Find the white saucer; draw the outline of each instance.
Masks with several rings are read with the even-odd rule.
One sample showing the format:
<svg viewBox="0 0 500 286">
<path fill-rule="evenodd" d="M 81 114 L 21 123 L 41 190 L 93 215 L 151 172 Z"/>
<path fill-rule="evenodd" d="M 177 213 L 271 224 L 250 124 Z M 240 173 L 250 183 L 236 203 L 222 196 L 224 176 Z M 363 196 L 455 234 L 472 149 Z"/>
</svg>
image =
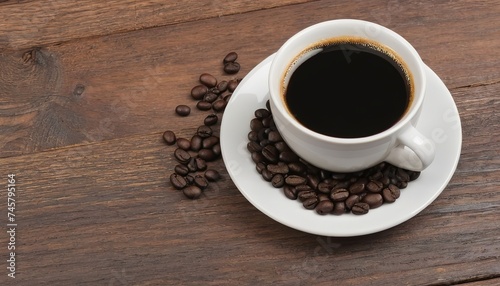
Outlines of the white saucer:
<svg viewBox="0 0 500 286">
<path fill-rule="evenodd" d="M 269 217 L 292 228 L 313 234 L 328 236 L 354 236 L 368 234 L 388 229 L 406 221 L 416 215 L 436 199 L 450 180 L 457 166 L 461 150 L 462 136 L 460 119 L 453 98 L 444 84 L 434 72 L 426 66 L 428 82 L 426 97 L 417 128 L 436 143 L 436 156 L 433 162 L 416 181 L 410 182 L 407 188 L 402 190 L 400 198 L 394 204 L 385 204 L 376 209 L 370 210 L 368 214 L 360 216 L 351 214 L 322 216 L 313 211 L 305 209 L 300 202 L 286 198 L 281 189 L 273 188 L 269 182 L 264 181 L 257 171 L 246 147 L 248 142 L 247 135 L 250 130 L 249 125 L 256 109 L 264 107 L 269 97 L 268 90 L 268 74 L 270 65 L 274 55 L 271 55 L 252 70 L 243 80 L 235 91 L 223 115 L 220 138 L 223 158 L 228 172 L 236 186 L 249 202 Z"/>
</svg>

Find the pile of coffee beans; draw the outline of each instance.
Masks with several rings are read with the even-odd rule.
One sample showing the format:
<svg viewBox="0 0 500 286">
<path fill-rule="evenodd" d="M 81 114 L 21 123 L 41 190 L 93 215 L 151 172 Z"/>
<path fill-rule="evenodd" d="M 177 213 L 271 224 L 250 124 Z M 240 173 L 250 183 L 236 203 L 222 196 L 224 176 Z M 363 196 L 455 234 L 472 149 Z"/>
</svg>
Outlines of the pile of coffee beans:
<svg viewBox="0 0 500 286">
<path fill-rule="evenodd" d="M 359 172 L 349 173 L 335 173 L 318 168 L 305 161 L 292 151 L 283 140 L 274 123 L 268 100 L 265 108 L 256 109 L 255 116 L 250 122 L 250 129 L 247 147 L 251 154 L 251 158 L 255 162 L 257 172 L 274 187 L 282 189 L 286 197 L 292 200 L 299 200 L 306 209 L 316 210 L 317 213 L 322 215 L 331 214 L 339 215 L 350 212 L 356 215 L 363 215 L 385 203 L 393 203 L 400 195 L 400 189 L 406 188 L 409 182 L 418 178 L 421 173 L 398 168 L 385 162 Z"/>
<path fill-rule="evenodd" d="M 208 186 L 210 182 L 214 182 L 220 179 L 220 174 L 217 170 L 209 168 L 209 163 L 218 160 L 221 156 L 220 140 L 218 136 L 220 129 L 220 116 L 224 110 L 233 92 L 236 88 L 241 80 L 240 78 L 233 78 L 219 81 L 216 77 L 208 73 L 202 73 L 199 78 L 199 83 L 191 89 L 191 96 L 196 102 L 195 107 L 201 111 L 212 111 L 205 118 L 202 125 L 198 127 L 196 132 L 190 139 L 184 138 L 178 138 L 172 130 L 168 130 L 163 133 L 163 139 L 167 145 L 172 145 L 176 144 L 177 148 L 172 155 L 178 163 L 174 168 L 174 172 L 170 176 L 170 184 L 174 188 L 182 191 L 187 198 L 194 199 L 199 198 Z M 222 61 L 225 74 L 230 75 L 236 74 L 240 69 L 240 64 L 236 61 L 238 57 L 237 53 L 229 52 Z M 175 113 L 182 117 L 190 116 L 191 108 L 187 105 L 182 104 L 175 107 Z"/>
</svg>

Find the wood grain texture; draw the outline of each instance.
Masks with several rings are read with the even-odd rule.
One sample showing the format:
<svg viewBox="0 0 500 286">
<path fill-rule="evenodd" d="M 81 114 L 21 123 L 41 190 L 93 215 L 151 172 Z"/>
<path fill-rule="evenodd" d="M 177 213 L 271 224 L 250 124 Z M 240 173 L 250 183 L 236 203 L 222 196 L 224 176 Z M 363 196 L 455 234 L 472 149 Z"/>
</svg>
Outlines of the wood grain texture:
<svg viewBox="0 0 500 286">
<path fill-rule="evenodd" d="M 221 17 L 228 15 L 304 2 L 308 0 L 297 0 L 275 1 L 266 0 L 252 1 L 248 0 L 238 1 L 213 1 L 201 2 L 184 0 L 180 1 L 170 1 L 148 0 L 144 1 L 122 0 L 114 0 L 106 1 L 90 0 L 76 1 L 54 0 L 52 1 L 7 1 L 0 4 L 0 15 L 4 15 L 0 24 L 0 49 L 19 49 L 64 42 L 80 38 L 99 36 L 192 21 L 203 19 Z"/>
<path fill-rule="evenodd" d="M 289 5 L 298 1 L 282 2 L 274 8 L 271 2 L 232 1 L 226 10 L 221 10 L 217 1 L 207 7 L 203 16 L 196 15 L 192 2 L 128 1 L 109 1 L 106 5 L 88 0 L 77 3 L 54 1 L 58 11 L 65 12 L 39 28 L 39 38 L 14 38 L 33 29 L 24 17 L 19 30 L 14 29 L 18 14 L 0 22 L 0 184 L 5 186 L 7 174 L 16 174 L 18 191 L 16 215 L 18 219 L 16 285 L 440 285 L 497 285 L 500 278 L 500 120 L 500 54 L 494 52 L 500 47 L 499 6 L 495 1 L 437 1 L 433 2 L 363 1 L 319 1 Z M 195 106 L 189 95 L 200 73 L 209 72 L 220 78 L 242 77 L 297 31 L 314 23 L 334 18 L 358 18 L 378 22 L 397 31 L 414 45 L 428 65 L 441 77 L 452 93 L 461 117 L 463 136 L 462 154 L 455 174 L 443 193 L 427 208 L 411 220 L 381 233 L 351 238 L 322 237 L 303 233 L 279 224 L 258 211 L 242 196 L 228 176 L 222 160 L 211 165 L 222 173 L 222 180 L 211 185 L 200 200 L 190 201 L 169 186 L 168 177 L 176 164 L 171 155 L 175 147 L 162 143 L 161 132 L 172 128 L 178 136 L 189 138 L 208 113 L 194 110 L 189 117 L 179 118 L 173 111 L 177 104 L 186 103 Z M 55 14 L 39 1 L 0 1 L 0 16 L 7 12 L 33 13 L 33 23 Z M 225 54 L 233 50 L 238 52 L 242 70 L 237 76 L 223 76 L 221 62 Z M 5 232 L 0 237 L 0 260 L 5 260 L 8 237 Z M 139 17 L 133 21 L 126 19 L 132 4 L 138 5 Z M 0 276 L 0 285 L 11 282 L 3 271 Z M 7 208 L 1 207 L 0 218 L 7 218 Z"/>
</svg>

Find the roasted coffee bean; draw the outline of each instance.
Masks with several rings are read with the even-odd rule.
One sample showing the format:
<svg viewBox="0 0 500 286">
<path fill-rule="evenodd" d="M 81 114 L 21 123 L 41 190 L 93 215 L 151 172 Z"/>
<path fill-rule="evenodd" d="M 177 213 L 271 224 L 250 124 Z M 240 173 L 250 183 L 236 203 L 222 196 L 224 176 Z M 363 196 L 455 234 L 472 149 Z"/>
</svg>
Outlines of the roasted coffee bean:
<svg viewBox="0 0 500 286">
<path fill-rule="evenodd" d="M 304 174 L 306 170 L 306 166 L 303 163 L 299 162 L 291 162 L 293 163 L 289 163 L 288 165 L 290 172 L 294 174 L 298 174 L 300 175 Z"/>
<path fill-rule="evenodd" d="M 382 183 L 384 187 L 388 186 L 390 183 L 390 179 L 386 176 L 385 175 L 380 179 L 379 179 L 381 183 Z"/>
<path fill-rule="evenodd" d="M 414 181 L 414 180 L 418 179 L 419 175 L 420 177 L 421 172 L 415 171 L 408 171 L 408 173 L 410 177 L 410 181 Z"/>
<path fill-rule="evenodd" d="M 250 141 L 258 141 L 258 132 L 254 131 L 250 131 L 247 136 Z"/>
<path fill-rule="evenodd" d="M 218 157 L 214 153 L 212 149 L 202 149 L 198 151 L 198 157 L 208 162 L 215 160 Z"/>
<path fill-rule="evenodd" d="M 257 163 L 265 162 L 265 159 L 261 152 L 253 152 L 252 154 L 251 152 L 251 157 L 254 162 L 254 163 L 258 164 Z"/>
<path fill-rule="evenodd" d="M 266 169 L 263 170 L 261 174 L 264 180 L 269 181 L 267 182 L 271 182 L 271 181 L 273 177 L 273 173 L 266 168 Z"/>
<path fill-rule="evenodd" d="M 317 196 L 316 192 L 312 190 L 307 190 L 309 191 L 298 191 L 298 198 L 303 202 L 308 199 L 311 198 L 317 198 Z"/>
<path fill-rule="evenodd" d="M 191 150 L 194 151 L 199 151 L 202 147 L 202 143 L 203 139 L 202 137 L 198 135 L 194 135 L 191 139 Z"/>
<path fill-rule="evenodd" d="M 332 173 L 331 178 L 337 180 L 343 180 L 348 176 L 344 173 Z"/>
<path fill-rule="evenodd" d="M 257 132 L 261 131 L 264 127 L 261 120 L 255 118 L 250 121 L 250 129 Z"/>
<path fill-rule="evenodd" d="M 219 93 L 222 93 L 226 91 L 228 86 L 228 82 L 225 80 L 220 81 L 217 85 L 217 89 L 221 92 Z"/>
<path fill-rule="evenodd" d="M 307 180 L 306 178 L 296 175 L 289 175 L 285 180 L 286 184 L 293 186 L 296 186 L 305 184 Z"/>
<path fill-rule="evenodd" d="M 198 135 L 202 138 L 207 138 L 211 136 L 212 136 L 213 131 L 212 130 L 209 126 L 203 125 L 201 125 L 197 130 L 197 135 Z"/>
<path fill-rule="evenodd" d="M 268 132 L 267 134 L 266 129 L 267 128 L 263 127 L 258 131 L 258 139 L 259 141 L 263 141 L 268 139 Z"/>
<path fill-rule="evenodd" d="M 218 143 L 219 143 L 219 137 L 215 136 L 211 135 L 213 136 L 208 137 L 203 139 L 202 144 L 202 148 L 207 149 L 211 148 Z"/>
<path fill-rule="evenodd" d="M 284 186 L 284 178 L 282 174 L 275 174 L 272 178 L 271 182 L 272 186 L 276 188 L 280 188 Z"/>
<path fill-rule="evenodd" d="M 317 187 L 320 181 L 318 177 L 318 176 L 312 174 L 308 174 L 306 177 L 307 181 L 307 185 L 308 185 L 313 189 L 317 189 Z"/>
<path fill-rule="evenodd" d="M 231 52 L 229 53 L 224 57 L 223 62 L 225 64 L 227 63 L 236 61 L 237 57 L 238 59 L 238 54 L 235 52 Z"/>
<path fill-rule="evenodd" d="M 328 200 L 323 200 L 319 202 L 315 209 L 317 213 L 321 215 L 325 215 L 333 211 L 334 207 L 334 203 Z"/>
<path fill-rule="evenodd" d="M 208 88 L 204 85 L 198 85 L 194 87 L 193 87 L 191 91 L 191 96 L 196 100 L 201 100 L 208 91 Z"/>
<path fill-rule="evenodd" d="M 202 101 L 204 100 L 200 101 L 199 101 L 196 106 L 199 110 L 206 111 L 212 109 L 212 104 L 210 102 Z"/>
<path fill-rule="evenodd" d="M 348 210 L 352 209 L 353 205 L 359 202 L 360 202 L 360 197 L 357 195 L 351 195 L 345 200 L 345 204 Z"/>
<path fill-rule="evenodd" d="M 288 165 L 282 162 L 277 163 L 279 164 L 271 164 L 267 165 L 267 169 L 273 173 L 276 174 L 287 174 L 289 171 Z"/>
<path fill-rule="evenodd" d="M 186 175 L 184 178 L 186 179 L 187 185 L 192 185 L 194 182 L 194 177 L 190 175 Z"/>
<path fill-rule="evenodd" d="M 256 152 L 260 152 L 262 150 L 262 146 L 258 143 L 254 141 L 251 141 L 247 143 L 247 148 L 251 153 Z"/>
<path fill-rule="evenodd" d="M 220 178 L 221 177 L 218 171 L 213 169 L 207 169 L 209 170 L 205 171 L 204 175 L 207 180 L 213 182 L 218 181 Z"/>
<path fill-rule="evenodd" d="M 212 103 L 212 107 L 214 111 L 218 112 L 222 112 L 225 108 L 227 103 L 224 99 L 219 99 Z"/>
<path fill-rule="evenodd" d="M 368 191 L 376 193 L 382 191 L 383 187 L 383 186 L 382 182 L 373 180 L 371 180 L 366 184 L 366 188 Z"/>
<path fill-rule="evenodd" d="M 268 145 L 270 145 L 273 143 L 267 139 L 263 139 L 265 140 L 260 141 L 259 145 L 263 148 Z"/>
<path fill-rule="evenodd" d="M 341 215 L 345 213 L 346 211 L 346 206 L 344 202 L 335 202 L 334 205 L 334 207 L 331 213 L 335 215 Z"/>
<path fill-rule="evenodd" d="M 305 184 L 301 184 L 303 185 L 298 185 L 294 187 L 297 189 L 298 194 L 302 193 L 303 192 L 308 192 L 313 191 L 310 186 L 309 186 Z"/>
<path fill-rule="evenodd" d="M 228 83 L 228 91 L 230 92 L 234 92 L 234 91 L 238 85 L 239 84 L 237 80 L 230 80 Z"/>
<path fill-rule="evenodd" d="M 188 116 L 190 114 L 191 110 L 189 106 L 185 105 L 179 105 L 175 108 L 175 112 L 180 116 Z"/>
<path fill-rule="evenodd" d="M 364 181 L 358 180 L 349 187 L 349 192 L 352 194 L 358 194 L 364 191 L 365 189 L 365 185 Z"/>
<path fill-rule="evenodd" d="M 212 87 L 214 88 L 211 88 L 210 87 L 209 92 L 211 92 L 215 94 L 220 95 L 221 93 L 221 91 L 216 87 Z"/>
<path fill-rule="evenodd" d="M 279 160 L 286 163 L 290 163 L 297 162 L 299 158 L 294 152 L 290 151 L 284 151 L 279 154 Z"/>
<path fill-rule="evenodd" d="M 221 155 L 221 148 L 219 143 L 215 144 L 213 147 L 212 145 L 212 150 L 214 154 L 217 158 Z"/>
<path fill-rule="evenodd" d="M 204 124 L 208 126 L 211 126 L 217 124 L 218 120 L 218 116 L 215 114 L 211 114 L 207 116 L 204 120 Z"/>
<path fill-rule="evenodd" d="M 331 178 L 331 174 L 330 172 L 325 170 L 321 170 L 319 175 L 321 180 L 332 180 Z"/>
<path fill-rule="evenodd" d="M 369 205 L 370 209 L 374 209 L 382 205 L 383 203 L 383 198 L 381 194 L 375 193 L 369 193 L 363 198 L 362 202 L 366 203 Z"/>
<path fill-rule="evenodd" d="M 237 62 L 229 62 L 224 65 L 224 71 L 228 74 L 235 74 L 239 72 L 240 68 L 240 64 Z"/>
<path fill-rule="evenodd" d="M 217 84 L 217 80 L 213 75 L 206 73 L 202 73 L 204 74 L 201 74 L 199 79 L 201 83 L 209 88 L 215 87 Z"/>
<path fill-rule="evenodd" d="M 262 171 L 265 169 L 267 169 L 267 166 L 262 162 L 260 162 L 256 164 L 256 169 L 259 174 L 262 174 Z"/>
<path fill-rule="evenodd" d="M 257 109 L 254 113 L 255 117 L 261 119 L 262 119 L 266 118 L 270 116 L 270 112 L 266 109 L 260 108 L 261 109 Z"/>
<path fill-rule="evenodd" d="M 174 151 L 174 156 L 179 163 L 183 164 L 187 164 L 191 158 L 190 154 L 186 151 L 182 149 L 178 148 Z"/>
<path fill-rule="evenodd" d="M 330 194 L 330 192 L 333 186 L 331 184 L 324 182 L 320 182 L 318 185 L 317 190 L 322 193 L 325 194 Z"/>
<path fill-rule="evenodd" d="M 290 152 L 292 152 L 298 159 L 298 155 L 294 154 L 296 153 L 293 153 L 286 143 L 283 141 L 279 142 L 277 142 L 276 141 L 275 146 L 279 152 L 291 151 Z"/>
<path fill-rule="evenodd" d="M 283 139 L 279 133 L 278 131 L 270 131 L 268 135 L 268 139 L 272 142 L 276 142 L 283 141 Z"/>
<path fill-rule="evenodd" d="M 168 130 L 163 133 L 163 138 L 167 145 L 171 145 L 175 144 L 176 140 L 176 136 L 174 132 L 169 130 Z"/>
<path fill-rule="evenodd" d="M 330 199 L 335 202 L 345 201 L 349 196 L 349 191 L 346 189 L 341 188 L 343 189 L 338 189 L 332 190 L 330 195 Z"/>
<path fill-rule="evenodd" d="M 397 188 L 398 187 L 401 189 L 403 189 L 407 187 L 408 183 L 404 181 L 399 181 L 401 182 L 397 182 L 396 186 L 397 184 Z"/>
<path fill-rule="evenodd" d="M 351 212 L 356 215 L 361 215 L 365 214 L 369 212 L 369 208 L 370 208 L 368 204 L 367 203 L 359 202 L 353 205 L 351 209 Z"/>
<path fill-rule="evenodd" d="M 310 210 L 314 209 L 317 205 L 319 201 L 317 197 L 313 197 L 308 199 L 304 201 L 303 200 L 303 205 L 306 209 L 310 209 Z"/>
<path fill-rule="evenodd" d="M 190 150 L 191 146 L 191 142 L 187 139 L 183 138 L 178 138 L 176 143 L 178 147 L 186 151 Z"/>
<path fill-rule="evenodd" d="M 404 170 L 400 168 L 398 168 L 396 172 L 396 178 L 400 181 L 404 182 L 408 182 L 410 181 L 410 177 L 408 173 Z"/>
<path fill-rule="evenodd" d="M 186 179 L 180 175 L 175 173 L 174 173 L 170 175 L 170 182 L 173 187 L 177 189 L 182 189 L 186 187 L 187 185 Z"/>
<path fill-rule="evenodd" d="M 207 167 L 206 161 L 200 158 L 195 158 L 195 163 L 198 171 L 205 171 Z"/>
<path fill-rule="evenodd" d="M 185 176 L 190 172 L 187 166 L 185 165 L 179 165 L 181 164 L 174 166 L 174 172 L 177 174 L 181 176 Z"/>
<path fill-rule="evenodd" d="M 279 159 L 279 153 L 276 148 L 272 145 L 267 145 L 261 150 L 262 154 L 267 161 L 273 163 L 277 163 Z"/>
<path fill-rule="evenodd" d="M 331 201 L 329 197 L 329 195 L 321 193 L 319 193 L 318 196 L 318 198 L 320 202 L 326 200 L 327 200 Z"/>
<path fill-rule="evenodd" d="M 213 103 L 217 100 L 219 96 L 216 94 L 212 92 L 208 92 L 208 93 L 204 95 L 203 100 L 204 101 L 212 104 L 212 109 L 213 107 Z"/>
<path fill-rule="evenodd" d="M 293 186 L 287 185 L 285 184 L 283 188 L 284 193 L 286 197 L 292 200 L 296 200 L 297 198 L 297 191 L 295 187 Z"/>
<path fill-rule="evenodd" d="M 186 165 L 190 173 L 191 172 L 196 172 L 198 170 L 197 167 L 195 160 L 195 159 L 193 156 L 188 163 Z"/>
<path fill-rule="evenodd" d="M 195 185 L 201 189 L 203 190 L 203 189 L 207 188 L 209 184 L 207 180 L 202 176 L 200 175 L 196 175 L 194 178 L 194 185 Z"/>
<path fill-rule="evenodd" d="M 262 124 L 263 122 L 264 127 L 269 128 L 273 128 L 273 130 L 276 130 L 276 128 L 273 118 L 270 116 L 262 119 Z"/>
<path fill-rule="evenodd" d="M 202 193 L 202 191 L 198 186 L 192 185 L 191 186 L 187 186 L 187 187 L 183 189 L 183 194 L 188 198 L 192 199 L 196 199 L 200 197 Z"/>
<path fill-rule="evenodd" d="M 225 100 L 227 104 L 230 100 L 232 95 L 233 94 L 228 94 L 223 96 L 224 102 Z"/>
<path fill-rule="evenodd" d="M 383 197 L 385 202 L 392 203 L 397 199 L 399 198 L 400 194 L 400 190 L 397 186 L 393 185 L 389 185 L 388 187 L 383 189 L 382 194 Z"/>
</svg>

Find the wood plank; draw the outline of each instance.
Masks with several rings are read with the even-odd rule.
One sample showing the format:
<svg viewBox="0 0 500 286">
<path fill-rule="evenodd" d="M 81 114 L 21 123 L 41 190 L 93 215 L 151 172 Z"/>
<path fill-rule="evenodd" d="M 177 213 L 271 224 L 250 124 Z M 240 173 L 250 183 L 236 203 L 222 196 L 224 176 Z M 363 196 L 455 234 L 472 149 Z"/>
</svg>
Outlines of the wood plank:
<svg viewBox="0 0 500 286">
<path fill-rule="evenodd" d="M 10 173 L 16 174 L 18 191 L 16 217 L 19 225 L 17 255 L 19 259 L 17 285 L 49 284 L 62 285 L 77 281 L 83 284 L 117 284 L 120 279 L 130 284 L 155 285 L 165 281 L 175 284 L 205 283 L 212 285 L 241 283 L 246 284 L 278 283 L 300 285 L 311 282 L 320 285 L 331 285 L 332 281 L 344 285 L 387 285 L 387 281 L 397 281 L 403 284 L 438 284 L 444 281 L 469 281 L 500 275 L 499 253 L 500 226 L 498 222 L 500 199 L 498 179 L 483 186 L 472 176 L 455 176 L 450 185 L 434 203 L 410 221 L 381 233 L 351 238 L 330 238 L 306 234 L 278 224 L 255 209 L 236 189 L 220 161 L 211 165 L 222 172 L 223 179 L 206 192 L 202 199 L 195 201 L 186 200 L 181 193 L 170 188 L 167 177 L 175 164 L 171 157 L 174 147 L 163 144 L 160 132 L 52 150 L 33 154 L 0 159 L 0 173 L 3 178 Z M 478 169 L 485 170 L 492 166 L 489 161 L 478 161 Z M 491 170 L 482 176 L 498 178 L 500 170 Z M 194 130 L 186 128 L 179 135 L 186 136 Z M 0 208 L 0 216 L 6 217 L 5 208 Z M 465 157 L 473 149 L 463 150 Z M 471 165 L 461 165 L 462 171 Z"/>
<path fill-rule="evenodd" d="M 500 6 L 488 1 L 479 2 L 457 1 L 450 3 L 437 3 L 431 6 L 417 4 L 418 15 L 413 12 L 413 4 L 402 4 L 392 9 L 391 2 L 369 3 L 335 3 L 323 1 L 257 11 L 241 14 L 82 40 L 24 51 L 0 51 L 0 63 L 4 71 L 0 80 L 0 133 L 5 134 L 0 140 L 0 157 L 12 156 L 75 144 L 98 141 L 166 130 L 179 122 L 172 109 L 175 105 L 190 102 L 189 91 L 197 82 L 197 76 L 203 72 L 209 72 L 219 77 L 222 75 L 220 61 L 227 52 L 234 50 L 240 53 L 241 76 L 278 48 L 289 36 L 308 25 L 333 18 L 362 18 L 383 23 L 399 32 L 415 45 L 428 65 L 436 71 L 450 88 L 484 85 L 491 85 L 487 94 L 475 94 L 482 104 L 492 100 L 498 92 L 500 53 L 490 53 L 488 60 L 482 60 L 486 50 L 495 50 L 498 45 L 493 39 L 500 39 L 500 28 L 495 24 Z M 469 94 L 458 93 L 455 99 L 460 109 L 468 108 Z M 201 115 L 197 114 L 186 120 L 191 124 L 202 121 Z M 456 14 L 463 15 L 461 21 L 456 21 Z M 399 13 L 389 15 L 395 8 Z M 451 9 L 455 13 L 445 13 Z"/>
<path fill-rule="evenodd" d="M 170 1 L 148 0 L 143 1 L 121 0 L 100 1 L 96 0 L 69 1 L 61 0 L 51 1 L 7 1 L 0 4 L 0 15 L 4 15 L 0 24 L 0 49 L 19 49 L 58 43 L 81 38 L 105 35 L 198 20 L 202 19 L 223 17 L 229 15 L 305 2 L 306 0 L 297 0 L 273 1 L 268 0 L 252 1 L 248 0 L 238 1 L 213 1 L 201 4 L 195 1 Z"/>
</svg>

